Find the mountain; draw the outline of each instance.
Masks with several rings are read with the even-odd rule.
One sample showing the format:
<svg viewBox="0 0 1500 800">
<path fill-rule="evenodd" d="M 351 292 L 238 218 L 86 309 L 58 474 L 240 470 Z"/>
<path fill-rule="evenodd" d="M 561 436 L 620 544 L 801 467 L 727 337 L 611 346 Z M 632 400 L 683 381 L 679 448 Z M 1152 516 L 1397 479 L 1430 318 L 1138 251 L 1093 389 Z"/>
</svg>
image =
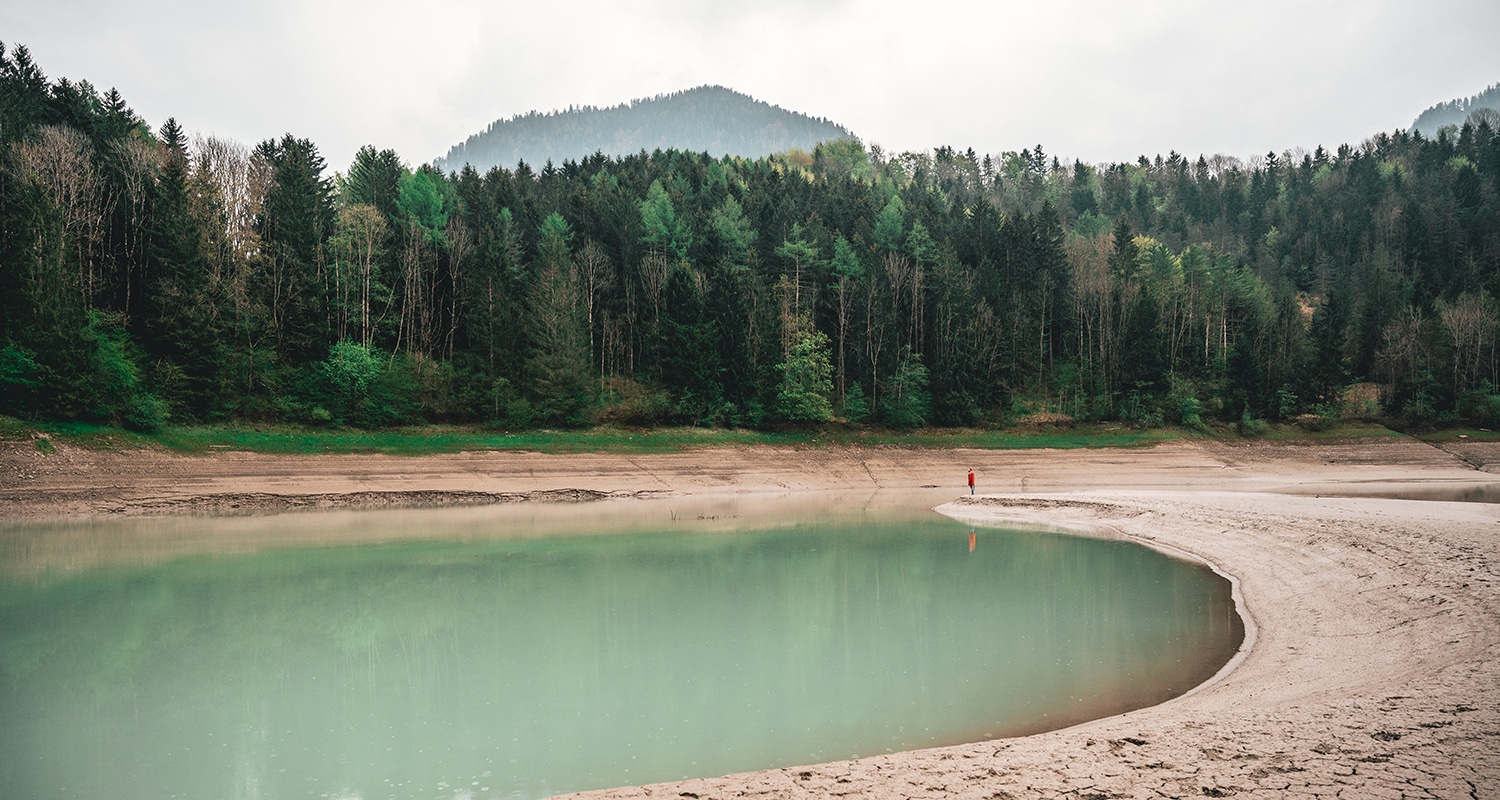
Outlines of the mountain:
<svg viewBox="0 0 1500 800">
<path fill-rule="evenodd" d="M 583 107 L 547 113 L 532 112 L 497 121 L 453 148 L 435 163 L 445 171 L 459 170 L 466 162 L 482 172 L 495 165 L 513 169 L 521 159 L 536 168 L 550 160 L 557 165 L 566 160 L 578 161 L 598 151 L 617 157 L 660 148 L 755 158 L 797 147 L 809 151 L 820 141 L 855 138 L 849 130 L 828 120 L 788 111 L 721 86 L 702 86 L 607 108 Z"/>
<path fill-rule="evenodd" d="M 1462 126 L 1469 116 L 1483 109 L 1489 109 L 1500 115 L 1500 82 L 1489 87 L 1473 97 L 1440 103 L 1426 110 L 1414 122 L 1411 128 L 1427 137 L 1435 137 L 1440 128 L 1449 125 Z M 1491 117 L 1491 125 L 1495 125 L 1495 120 Z"/>
</svg>

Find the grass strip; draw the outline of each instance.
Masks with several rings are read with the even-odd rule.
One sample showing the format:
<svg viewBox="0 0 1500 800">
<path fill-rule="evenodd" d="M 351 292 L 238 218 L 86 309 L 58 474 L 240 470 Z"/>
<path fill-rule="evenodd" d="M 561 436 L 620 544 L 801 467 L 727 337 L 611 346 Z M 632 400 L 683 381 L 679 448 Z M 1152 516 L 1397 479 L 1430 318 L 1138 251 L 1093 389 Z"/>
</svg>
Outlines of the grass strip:
<svg viewBox="0 0 1500 800">
<path fill-rule="evenodd" d="M 373 453 L 406 456 L 475 451 L 528 451 L 557 454 L 580 453 L 653 454 L 712 448 L 764 447 L 817 448 L 830 446 L 1001 450 L 1109 448 L 1137 448 L 1175 440 L 1241 440 L 1231 426 L 1201 431 L 1176 428 L 1137 429 L 1117 423 L 1080 423 L 1064 426 L 1019 426 L 1002 429 L 923 429 L 907 432 L 833 425 L 818 429 L 763 431 L 692 428 L 633 429 L 608 426 L 575 430 L 498 431 L 481 426 L 435 425 L 383 430 L 240 424 L 172 426 L 150 435 L 115 427 L 77 422 L 32 422 L 0 416 L 0 439 L 15 441 L 41 436 L 53 441 L 99 450 L 158 448 L 185 454 L 233 451 L 296 455 Z M 1350 423 L 1315 432 L 1292 425 L 1271 425 L 1262 438 L 1282 443 L 1319 442 L 1404 436 L 1383 426 L 1367 423 Z M 1448 432 L 1426 435 L 1452 441 L 1464 433 L 1472 440 L 1500 436 L 1489 432 Z"/>
</svg>

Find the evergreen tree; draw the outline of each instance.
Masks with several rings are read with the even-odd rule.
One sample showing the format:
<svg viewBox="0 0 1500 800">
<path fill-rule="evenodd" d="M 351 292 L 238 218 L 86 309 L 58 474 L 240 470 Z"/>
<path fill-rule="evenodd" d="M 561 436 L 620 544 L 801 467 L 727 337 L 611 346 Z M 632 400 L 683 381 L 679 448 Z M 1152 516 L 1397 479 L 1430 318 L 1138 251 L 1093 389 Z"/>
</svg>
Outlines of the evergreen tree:
<svg viewBox="0 0 1500 800">
<path fill-rule="evenodd" d="M 530 352 L 525 364 L 525 378 L 533 396 L 538 417 L 555 424 L 577 425 L 585 423 L 591 394 L 588 342 L 582 304 L 571 258 L 571 228 L 561 216 L 553 213 L 543 221 L 538 252 L 539 266 L 528 293 L 528 309 Z"/>
<path fill-rule="evenodd" d="M 199 255 L 201 232 L 190 202 L 188 180 L 188 156 L 186 138 L 174 119 L 169 118 L 159 133 L 162 158 L 151 211 L 145 265 L 131 322 L 156 365 L 153 377 L 179 416 L 203 418 L 215 404 L 220 362 L 213 321 L 217 308 L 209 296 L 205 280 L 208 272 Z"/>
<path fill-rule="evenodd" d="M 659 180 L 652 182 L 645 198 L 639 204 L 643 232 L 640 241 L 663 253 L 669 253 L 679 260 L 685 260 L 692 241 L 691 231 L 678 217 L 672 201 Z"/>
<path fill-rule="evenodd" d="M 1341 291 L 1331 289 L 1313 314 L 1308 340 L 1310 346 L 1309 361 L 1303 372 L 1307 379 L 1306 397 L 1313 402 L 1328 403 L 1337 400 L 1350 377 L 1346 347 L 1349 313 Z"/>
<path fill-rule="evenodd" d="M 722 404 L 722 391 L 718 379 L 719 368 L 714 325 L 706 316 L 700 278 L 687 266 L 679 265 L 672 269 L 666 281 L 664 312 L 660 332 L 661 381 L 676 395 L 676 413 L 694 423 L 707 420 L 718 413 Z"/>
<path fill-rule="evenodd" d="M 364 204 L 374 207 L 390 222 L 398 219 L 398 206 L 400 199 L 400 183 L 408 173 L 395 151 L 387 149 L 377 152 L 373 146 L 364 145 L 356 154 L 341 187 L 341 200 L 344 205 Z"/>
<path fill-rule="evenodd" d="M 889 251 L 896 251 L 901 249 L 902 244 L 906 237 L 905 222 L 905 205 L 898 195 L 893 195 L 883 208 L 874 226 L 874 241 L 877 246 Z"/>
<path fill-rule="evenodd" d="M 891 428 L 906 429 L 920 427 L 928 422 L 931 412 L 931 399 L 927 390 L 928 371 L 919 358 L 908 348 L 903 350 L 896 370 L 888 383 L 885 400 L 881 408 L 882 418 Z"/>
<path fill-rule="evenodd" d="M 322 175 L 326 165 L 312 142 L 287 134 L 280 140 L 267 140 L 257 147 L 255 154 L 272 168 L 272 182 L 256 227 L 264 247 L 259 292 L 271 314 L 271 322 L 280 354 L 295 365 L 322 359 L 332 341 L 326 311 L 324 243 L 333 226 L 334 216 L 330 180 Z"/>
</svg>

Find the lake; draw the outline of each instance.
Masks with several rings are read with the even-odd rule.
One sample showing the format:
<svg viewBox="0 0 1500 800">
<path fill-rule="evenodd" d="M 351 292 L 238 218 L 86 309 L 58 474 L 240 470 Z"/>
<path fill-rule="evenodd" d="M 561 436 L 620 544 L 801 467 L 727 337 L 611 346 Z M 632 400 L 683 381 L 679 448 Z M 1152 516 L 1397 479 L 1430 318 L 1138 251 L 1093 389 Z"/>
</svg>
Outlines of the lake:
<svg viewBox="0 0 1500 800">
<path fill-rule="evenodd" d="M 562 792 L 811 763 L 1041 731 L 1164 701 L 1208 679 L 1234 653 L 1243 635 L 1227 582 L 1210 571 L 1128 542 L 972 527 L 938 515 L 917 495 L 804 493 L 783 498 L 725 497 L 535 506 L 10 524 L 0 527 L 0 796 L 7 798 L 534 798 Z"/>
</svg>

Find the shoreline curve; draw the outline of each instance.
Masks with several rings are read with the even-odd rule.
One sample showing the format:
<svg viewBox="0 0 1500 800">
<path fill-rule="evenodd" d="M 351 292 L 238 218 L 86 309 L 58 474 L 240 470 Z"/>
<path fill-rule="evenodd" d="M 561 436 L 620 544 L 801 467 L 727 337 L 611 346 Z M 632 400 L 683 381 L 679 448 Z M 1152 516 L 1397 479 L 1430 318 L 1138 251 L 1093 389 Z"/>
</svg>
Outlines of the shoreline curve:
<svg viewBox="0 0 1500 800">
<path fill-rule="evenodd" d="M 1157 706 L 1031 736 L 675 783 L 599 790 L 579 798 L 800 798 L 1241 797 L 1500 798 L 1500 504 L 1470 500 L 1500 496 L 1500 443 L 1462 443 L 1438 447 L 1403 438 L 1337 443 L 1181 441 L 1141 449 L 1064 451 L 911 450 L 902 448 L 732 448 L 641 456 L 468 453 L 410 458 L 360 455 L 290 457 L 243 453 L 181 456 L 155 451 L 91 451 L 61 446 L 42 455 L 28 442 L 0 442 L 0 519 L 69 520 L 101 515 L 209 512 L 236 493 L 294 507 L 320 495 L 339 495 L 361 505 L 375 497 L 426 497 L 425 492 L 481 492 L 542 501 L 549 490 L 670 496 L 897 489 L 957 496 L 971 467 L 988 497 L 1044 506 L 1051 520 L 1105 521 L 1135 539 L 1199 554 L 1238 579 L 1258 636 L 1240 664 L 1222 679 Z"/>
<path fill-rule="evenodd" d="M 975 505 L 985 506 L 966 497 L 961 498 L 938 506 L 932 510 L 954 519 L 990 527 L 1063 533 L 1073 535 L 1126 540 L 1175 558 L 1206 567 L 1228 583 L 1235 611 L 1241 622 L 1242 638 L 1234 654 L 1210 677 L 1181 694 L 1157 704 L 1162 705 L 1193 695 L 1223 680 L 1245 660 L 1254 646 L 1258 635 L 1258 628 L 1254 615 L 1246 603 L 1239 578 L 1203 555 L 1186 549 L 1131 535 L 1104 521 L 1058 521 L 1043 516 L 1008 513 L 975 513 L 969 509 Z M 1012 496 L 993 499 L 1015 502 L 1017 498 Z M 1080 724 L 1088 724 L 1096 720 L 1090 720 Z"/>
</svg>

